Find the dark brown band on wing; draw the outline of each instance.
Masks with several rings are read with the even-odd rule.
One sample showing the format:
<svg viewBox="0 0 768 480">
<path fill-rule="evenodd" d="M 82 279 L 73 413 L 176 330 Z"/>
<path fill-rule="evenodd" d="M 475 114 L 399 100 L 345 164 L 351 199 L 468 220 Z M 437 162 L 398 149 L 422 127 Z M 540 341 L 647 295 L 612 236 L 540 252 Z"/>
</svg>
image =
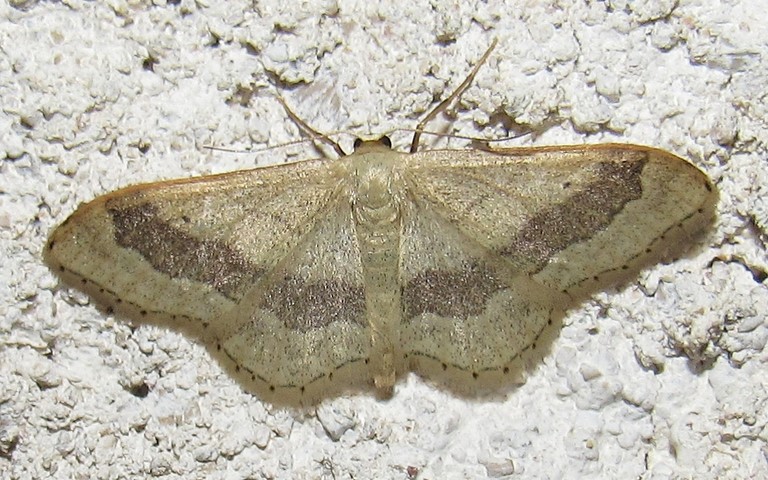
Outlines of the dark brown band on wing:
<svg viewBox="0 0 768 480">
<path fill-rule="evenodd" d="M 431 269 L 425 270 L 409 281 L 404 287 L 402 296 L 406 319 L 411 319 L 424 313 L 432 313 L 443 317 L 463 319 L 473 315 L 478 315 L 482 313 L 487 305 L 489 299 L 498 291 L 506 287 L 496 276 L 493 270 L 483 265 L 475 263 L 471 265 L 466 265 L 462 270 L 439 270 Z"/>
<path fill-rule="evenodd" d="M 156 207 L 148 203 L 125 208 L 106 207 L 113 220 L 115 241 L 120 246 L 137 252 L 158 271 L 166 274 L 173 278 L 182 278 L 206 284 L 228 298 L 234 301 L 240 300 L 247 290 L 264 272 L 250 263 L 234 249 L 219 240 L 202 240 L 168 224 L 159 214 Z"/>
<path fill-rule="evenodd" d="M 357 286 L 340 280 L 329 280 L 313 283 L 307 283 L 304 279 L 293 276 L 288 276 L 276 284 L 266 292 L 261 308 L 272 311 L 290 329 L 305 332 L 325 326 L 335 322 L 365 324 L 366 319 L 365 310 L 365 293 L 362 286 Z"/>
<path fill-rule="evenodd" d="M 603 162 L 595 165 L 596 178 L 583 189 L 574 193 L 567 202 L 556 205 L 533 216 L 512 240 L 510 244 L 499 253 L 516 265 L 523 264 L 533 266 L 533 271 L 539 271 L 545 267 L 554 255 L 571 245 L 589 239 L 610 225 L 615 215 L 621 211 L 627 203 L 643 196 L 641 178 L 643 169 L 647 161 L 647 155 L 634 155 L 630 158 L 615 162 Z M 571 188 L 570 184 L 564 184 L 563 189 Z"/>
</svg>

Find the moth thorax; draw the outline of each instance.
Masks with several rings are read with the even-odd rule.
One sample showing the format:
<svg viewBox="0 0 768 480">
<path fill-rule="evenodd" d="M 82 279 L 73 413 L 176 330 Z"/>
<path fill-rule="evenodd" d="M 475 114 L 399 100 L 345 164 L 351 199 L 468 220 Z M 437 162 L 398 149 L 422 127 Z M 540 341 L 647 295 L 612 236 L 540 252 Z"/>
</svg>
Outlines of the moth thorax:
<svg viewBox="0 0 768 480">
<path fill-rule="evenodd" d="M 369 163 L 367 167 L 358 173 L 354 206 L 355 215 L 360 223 L 372 225 L 391 224 L 397 222 L 400 217 L 400 197 L 393 189 L 393 177 L 394 173 L 390 165 L 385 164 Z"/>
</svg>

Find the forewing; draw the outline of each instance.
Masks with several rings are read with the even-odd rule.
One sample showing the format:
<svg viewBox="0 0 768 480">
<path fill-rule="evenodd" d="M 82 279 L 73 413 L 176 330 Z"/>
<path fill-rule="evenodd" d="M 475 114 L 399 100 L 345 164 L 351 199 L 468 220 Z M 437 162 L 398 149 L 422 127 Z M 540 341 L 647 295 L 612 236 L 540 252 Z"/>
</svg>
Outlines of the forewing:
<svg viewBox="0 0 768 480">
<path fill-rule="evenodd" d="M 208 325 L 224 317 L 262 277 L 287 255 L 326 212 L 339 180 L 325 162 L 312 161 L 226 174 L 129 187 L 98 198 L 82 206 L 51 234 L 45 249 L 45 260 L 66 282 L 88 293 L 109 310 L 116 310 L 137 321 L 164 324 L 200 336 Z"/>
<path fill-rule="evenodd" d="M 480 151 L 450 152 L 430 151 L 411 156 L 406 170 L 410 188 L 432 205 L 436 212 L 520 272 L 533 276 L 535 280 L 576 297 L 633 274 L 641 267 L 657 261 L 666 255 L 679 252 L 713 217 L 717 194 L 705 175 L 688 162 L 661 150 L 629 145 L 608 144 L 604 145 L 508 149 L 493 153 Z"/>
<path fill-rule="evenodd" d="M 579 297 L 636 272 L 639 267 L 660 259 L 668 250 L 678 250 L 711 219 L 717 196 L 707 178 L 692 165 L 666 152 L 642 147 L 609 145 L 593 147 L 560 147 L 506 150 L 500 153 L 435 151 L 411 155 L 403 171 L 410 208 L 404 220 L 401 266 L 404 320 L 401 336 L 413 368 L 422 375 L 442 380 L 458 391 L 470 393 L 505 381 L 511 362 L 554 330 L 546 327 L 559 324 L 564 312 Z"/>
</svg>

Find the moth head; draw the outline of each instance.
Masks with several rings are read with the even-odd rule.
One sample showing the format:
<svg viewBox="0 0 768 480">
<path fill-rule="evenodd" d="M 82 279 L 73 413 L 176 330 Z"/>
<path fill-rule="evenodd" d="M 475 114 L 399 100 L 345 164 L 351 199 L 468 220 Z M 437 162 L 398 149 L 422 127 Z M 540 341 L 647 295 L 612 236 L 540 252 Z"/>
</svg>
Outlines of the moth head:
<svg viewBox="0 0 768 480">
<path fill-rule="evenodd" d="M 358 138 L 356 138 L 353 145 L 355 153 L 366 153 L 370 151 L 374 151 L 391 150 L 392 146 L 391 139 L 387 136 L 383 136 L 373 140 L 365 140 Z"/>
</svg>

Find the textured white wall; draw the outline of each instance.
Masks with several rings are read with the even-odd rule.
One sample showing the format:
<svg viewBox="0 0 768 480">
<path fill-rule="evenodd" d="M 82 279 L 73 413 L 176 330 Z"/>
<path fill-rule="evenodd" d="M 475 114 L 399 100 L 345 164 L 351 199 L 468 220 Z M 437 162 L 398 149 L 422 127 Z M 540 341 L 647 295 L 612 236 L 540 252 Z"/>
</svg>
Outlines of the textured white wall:
<svg viewBox="0 0 768 480">
<path fill-rule="evenodd" d="M 349 1 L 182 2 L 178 5 L 137 1 L 73 2 L 14 1 L 0 5 L 0 254 L 0 474 L 4 478 L 425 478 L 754 478 L 768 476 L 766 436 L 768 306 L 766 240 L 768 225 L 767 112 L 768 26 L 755 12 L 768 12 L 768 1 L 614 1 L 400 2 L 401 6 Z M 547 357 L 506 401 L 464 401 L 410 376 L 388 403 L 366 396 L 336 399 L 303 414 L 275 410 L 240 390 L 198 347 L 177 334 L 150 328 L 134 330 L 94 309 L 83 295 L 61 288 L 39 259 L 44 239 L 79 203 L 127 184 L 228 170 L 319 155 L 305 144 L 250 155 L 206 150 L 204 144 L 240 149 L 288 142 L 300 136 L 271 94 L 278 89 L 300 116 L 320 130 L 375 135 L 416 124 L 420 115 L 460 82 L 494 37 L 499 46 L 455 111 L 455 121 L 439 120 L 431 128 L 484 137 L 508 136 L 498 119 L 534 130 L 513 145 L 620 141 L 658 146 L 690 159 L 710 174 L 722 192 L 718 219 L 709 238 L 686 259 L 651 269 L 623 289 L 604 292 L 571 313 Z M 256 90 L 247 107 L 229 101 L 240 85 Z M 147 396 L 131 394 L 131 386 L 148 385 Z M 397 132 L 393 139 L 403 148 L 409 133 Z"/>
</svg>

